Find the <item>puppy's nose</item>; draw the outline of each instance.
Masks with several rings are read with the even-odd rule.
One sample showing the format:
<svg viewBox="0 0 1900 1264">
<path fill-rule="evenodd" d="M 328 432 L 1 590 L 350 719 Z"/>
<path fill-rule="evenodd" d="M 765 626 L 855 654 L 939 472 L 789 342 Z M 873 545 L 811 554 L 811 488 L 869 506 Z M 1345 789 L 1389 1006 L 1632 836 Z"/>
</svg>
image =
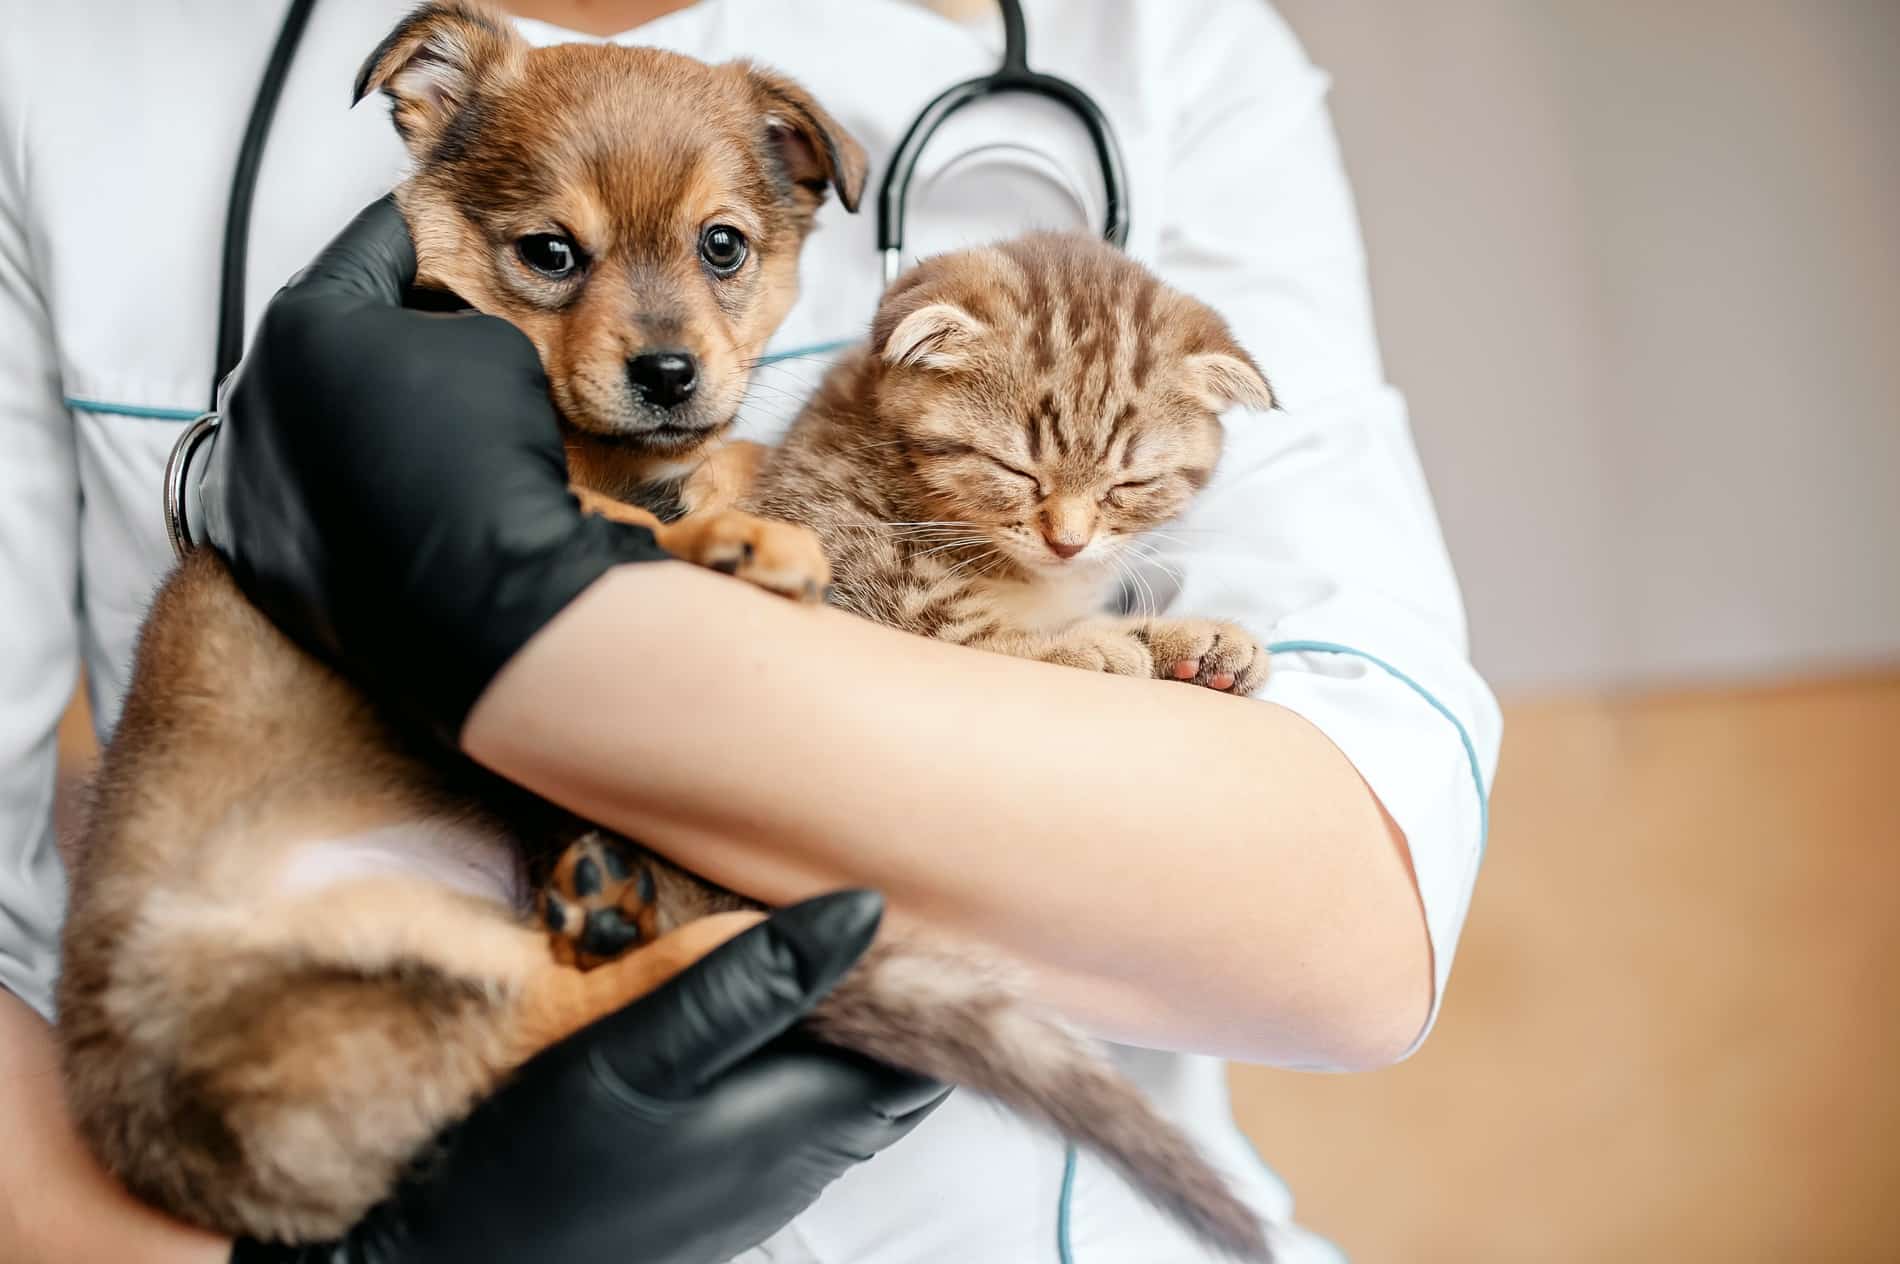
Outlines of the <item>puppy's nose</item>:
<svg viewBox="0 0 1900 1264">
<path fill-rule="evenodd" d="M 1073 558 L 1087 547 L 1088 542 L 1087 538 L 1071 539 L 1045 532 L 1044 539 L 1049 549 L 1058 557 L 1065 560 Z"/>
<path fill-rule="evenodd" d="M 668 350 L 640 354 L 628 361 L 627 370 L 629 379 L 636 392 L 649 403 L 658 408 L 671 408 L 686 402 L 693 394 L 697 380 L 697 365 L 693 356 L 682 351 Z"/>
</svg>

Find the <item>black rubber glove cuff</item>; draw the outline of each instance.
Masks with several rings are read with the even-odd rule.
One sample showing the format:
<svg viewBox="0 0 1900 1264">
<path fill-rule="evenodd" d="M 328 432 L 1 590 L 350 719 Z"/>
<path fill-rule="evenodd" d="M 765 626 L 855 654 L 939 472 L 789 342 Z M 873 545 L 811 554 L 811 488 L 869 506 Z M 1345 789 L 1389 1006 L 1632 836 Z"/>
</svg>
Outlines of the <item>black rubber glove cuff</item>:
<svg viewBox="0 0 1900 1264">
<path fill-rule="evenodd" d="M 536 348 L 511 324 L 482 314 L 421 312 L 403 306 L 416 274 L 415 250 L 393 199 L 371 205 L 268 305 L 247 354 L 220 394 L 221 424 L 200 490 L 205 530 L 250 598 L 297 642 L 394 698 L 406 699 L 452 737 L 493 675 L 553 616 L 616 563 L 664 559 L 650 532 L 582 514 L 568 488 L 563 439 Z"/>
</svg>

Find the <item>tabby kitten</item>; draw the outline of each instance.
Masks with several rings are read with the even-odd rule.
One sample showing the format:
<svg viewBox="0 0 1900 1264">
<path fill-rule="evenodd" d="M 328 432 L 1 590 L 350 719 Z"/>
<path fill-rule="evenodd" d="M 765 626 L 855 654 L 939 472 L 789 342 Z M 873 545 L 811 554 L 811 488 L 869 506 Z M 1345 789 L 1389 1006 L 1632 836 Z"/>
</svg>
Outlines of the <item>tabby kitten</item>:
<svg viewBox="0 0 1900 1264">
<path fill-rule="evenodd" d="M 1103 614 L 1141 534 L 1176 519 L 1213 472 L 1223 442 L 1219 414 L 1234 405 L 1274 406 L 1270 385 L 1218 316 L 1097 238 L 1049 232 L 924 261 L 888 291 L 865 344 L 833 369 L 778 449 L 767 456 L 742 506 L 755 513 L 799 522 L 817 531 L 834 572 L 833 603 L 879 622 L 934 638 L 1027 658 L 1118 674 L 1186 681 L 1235 694 L 1250 694 L 1267 675 L 1267 655 L 1250 633 L 1222 620 Z"/>
</svg>

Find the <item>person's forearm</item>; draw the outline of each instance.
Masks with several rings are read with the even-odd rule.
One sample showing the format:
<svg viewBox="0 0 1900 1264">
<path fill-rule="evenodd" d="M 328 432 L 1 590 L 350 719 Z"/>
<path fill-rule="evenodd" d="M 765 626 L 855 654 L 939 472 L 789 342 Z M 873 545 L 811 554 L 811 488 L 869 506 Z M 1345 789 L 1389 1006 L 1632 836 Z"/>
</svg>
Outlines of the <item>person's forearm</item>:
<svg viewBox="0 0 1900 1264">
<path fill-rule="evenodd" d="M 660 562 L 611 571 L 533 639 L 483 693 L 461 735 L 469 754 L 522 784 L 658 848 L 707 877 L 776 904 L 849 883 L 883 889 L 895 915 L 996 945 L 1029 965 L 1045 997 L 1105 1036 L 1265 1061 L 1346 1066 L 1381 1064 L 1403 1051 L 1424 1021 L 1430 996 L 1430 951 L 1403 841 L 1355 770 L 1324 736 L 1289 710 L 1183 686 L 1090 674 L 925 641 L 828 610 L 797 607 L 686 566 Z"/>
<path fill-rule="evenodd" d="M 0 1119 L 7 1120 L 7 1141 L 0 1149 L 0 1258 L 15 1264 L 74 1264 L 79 1261 L 112 1261 L 116 1264 L 221 1264 L 229 1258 L 231 1243 L 184 1226 L 139 1203 L 98 1166 L 75 1135 L 65 1111 L 51 1029 L 18 998 L 0 988 Z"/>
</svg>

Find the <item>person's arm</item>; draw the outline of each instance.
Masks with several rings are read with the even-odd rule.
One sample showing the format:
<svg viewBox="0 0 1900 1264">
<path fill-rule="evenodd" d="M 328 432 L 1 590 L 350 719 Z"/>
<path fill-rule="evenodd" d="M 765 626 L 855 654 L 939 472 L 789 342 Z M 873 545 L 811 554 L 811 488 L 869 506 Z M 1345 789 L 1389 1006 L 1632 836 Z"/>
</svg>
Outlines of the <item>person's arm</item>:
<svg viewBox="0 0 1900 1264">
<path fill-rule="evenodd" d="M 1404 853 L 1374 798 L 1328 739 L 1293 712 L 1179 685 L 1083 673 L 915 638 L 835 611 L 795 607 L 683 564 L 619 567 L 581 595 L 508 663 L 471 712 L 461 738 L 469 754 L 540 793 L 655 846 L 713 879 L 776 903 L 851 881 L 885 890 L 896 917 L 990 942 L 1031 966 L 1046 998 L 1101 1033 L 1134 1041 L 1269 1061 L 1346 1066 L 1376 1065 L 1402 1053 L 1425 1018 L 1429 956 Z"/>
<path fill-rule="evenodd" d="M 1441 992 L 1483 847 L 1484 798 L 1499 741 L 1496 704 L 1468 661 L 1460 600 L 1398 398 L 1381 372 L 1354 209 L 1325 108 L 1325 80 L 1266 6 L 1254 0 L 1197 0 L 1192 17 L 1153 14 L 1155 46 L 1172 43 L 1148 105 L 1170 121 L 1167 178 L 1143 185 L 1147 251 L 1165 278 L 1214 304 L 1273 378 L 1285 412 L 1230 414 L 1223 465 L 1185 524 L 1156 535 L 1166 563 L 1149 577 L 1172 611 L 1237 619 L 1281 649 L 1259 700 L 1233 706 L 1161 687 L 1067 677 L 739 608 L 689 578 L 632 572 L 587 595 L 502 673 L 462 734 L 466 748 L 512 775 L 640 831 L 693 867 L 773 899 L 846 875 L 887 888 L 895 910 L 998 942 L 1036 967 L 1051 998 L 1096 1029 L 1132 1040 L 1302 1065 L 1378 1066 L 1415 1045 Z M 580 670 L 621 638 L 623 621 L 665 655 L 668 680 L 613 682 Z M 619 721 L 621 704 L 669 716 L 666 751 Z M 661 651 L 678 610 L 691 610 L 692 628 Z"/>
<path fill-rule="evenodd" d="M 82 1146 L 65 1112 L 51 1028 L 21 1000 L 0 988 L 0 1117 L 8 1120 L 8 1143 L 0 1148 L 0 1256 L 17 1264 L 66 1264 L 86 1260 L 124 1261 L 128 1264 L 223 1264 L 232 1244 L 172 1221 L 135 1200 L 110 1178 Z"/>
<path fill-rule="evenodd" d="M 1272 675 L 1258 697 L 1305 716 L 1350 760 L 1385 808 L 1407 847 L 1431 944 L 1433 1014 L 1445 985 L 1484 851 L 1488 796 L 1502 733 L 1497 704 L 1469 658 L 1462 601 L 1410 432 L 1404 399 L 1385 379 L 1373 319 L 1364 244 L 1326 103 L 1328 82 L 1272 7 L 1254 0 L 1197 0 L 1149 33 L 1169 70 L 1155 84 L 1172 125 L 1166 179 L 1151 190 L 1162 231 L 1146 247 L 1164 278 L 1211 303 L 1270 374 L 1283 412 L 1236 410 L 1226 416 L 1227 450 L 1215 478 L 1180 526 L 1159 534 L 1151 582 L 1180 609 L 1235 618 L 1275 647 Z"/>
</svg>

